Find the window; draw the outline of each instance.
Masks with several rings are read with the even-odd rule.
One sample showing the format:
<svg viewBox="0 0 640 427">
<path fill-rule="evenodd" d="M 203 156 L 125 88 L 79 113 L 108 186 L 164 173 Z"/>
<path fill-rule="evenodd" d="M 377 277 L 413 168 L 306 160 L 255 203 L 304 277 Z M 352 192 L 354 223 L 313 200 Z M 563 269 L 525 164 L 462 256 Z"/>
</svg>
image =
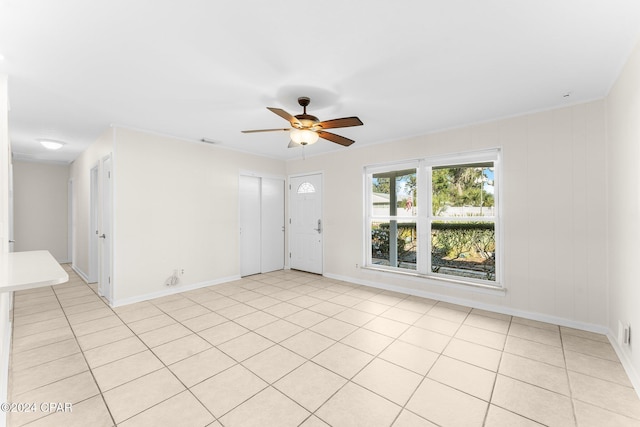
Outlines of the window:
<svg viewBox="0 0 640 427">
<path fill-rule="evenodd" d="M 311 183 L 307 182 L 304 182 L 299 185 L 297 192 L 298 194 L 311 193 L 315 193 L 315 188 Z"/>
<path fill-rule="evenodd" d="M 366 196 L 366 266 L 481 285 L 500 286 L 499 268 L 501 249 L 499 243 L 500 222 L 498 205 L 499 149 L 479 152 L 421 159 L 406 163 L 371 166 L 365 168 Z"/>
</svg>

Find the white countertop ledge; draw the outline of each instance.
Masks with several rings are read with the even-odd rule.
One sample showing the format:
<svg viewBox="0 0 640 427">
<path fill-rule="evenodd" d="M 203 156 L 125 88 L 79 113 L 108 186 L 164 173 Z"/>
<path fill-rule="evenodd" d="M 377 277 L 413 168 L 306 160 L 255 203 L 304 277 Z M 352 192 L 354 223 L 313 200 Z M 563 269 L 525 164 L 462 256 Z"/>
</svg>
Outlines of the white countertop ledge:
<svg viewBox="0 0 640 427">
<path fill-rule="evenodd" d="M 15 252 L 0 255 L 0 292 L 8 292 L 49 286 L 64 283 L 69 280 L 69 276 L 54 257 L 47 250 L 40 250 L 38 251 Z"/>
</svg>

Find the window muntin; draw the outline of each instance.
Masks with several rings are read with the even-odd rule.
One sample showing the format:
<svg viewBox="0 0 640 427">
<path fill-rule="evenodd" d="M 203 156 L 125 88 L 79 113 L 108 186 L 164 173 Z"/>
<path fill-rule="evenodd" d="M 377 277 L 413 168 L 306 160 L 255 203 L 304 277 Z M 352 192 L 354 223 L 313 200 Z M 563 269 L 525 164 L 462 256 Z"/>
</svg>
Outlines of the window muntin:
<svg viewBox="0 0 640 427">
<path fill-rule="evenodd" d="M 366 221 L 367 251 L 365 265 L 395 271 L 412 272 L 421 276 L 445 278 L 466 283 L 475 283 L 485 286 L 502 286 L 499 267 L 501 257 L 498 195 L 500 150 L 495 149 L 452 156 L 433 157 L 397 165 L 380 165 L 365 168 L 367 217 Z M 417 210 L 417 200 L 422 200 L 427 209 Z M 391 244 L 395 239 L 396 245 Z"/>
</svg>

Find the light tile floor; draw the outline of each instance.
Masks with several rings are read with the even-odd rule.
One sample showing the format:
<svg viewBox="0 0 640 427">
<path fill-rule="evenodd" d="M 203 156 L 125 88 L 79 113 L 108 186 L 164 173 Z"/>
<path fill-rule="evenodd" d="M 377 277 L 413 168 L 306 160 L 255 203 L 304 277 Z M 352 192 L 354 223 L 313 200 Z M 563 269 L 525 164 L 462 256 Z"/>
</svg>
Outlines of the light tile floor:
<svg viewBox="0 0 640 427">
<path fill-rule="evenodd" d="M 36 412 L 8 414 L 9 426 L 253 426 L 267 427 L 374 426 L 640 426 L 640 401 L 606 337 L 601 335 L 342 282 L 294 271 L 281 271 L 112 309 L 67 266 L 71 279 L 67 284 L 16 293 L 9 388 L 11 402 L 36 403 Z M 72 413 L 42 411 L 41 402 L 73 403 Z"/>
</svg>

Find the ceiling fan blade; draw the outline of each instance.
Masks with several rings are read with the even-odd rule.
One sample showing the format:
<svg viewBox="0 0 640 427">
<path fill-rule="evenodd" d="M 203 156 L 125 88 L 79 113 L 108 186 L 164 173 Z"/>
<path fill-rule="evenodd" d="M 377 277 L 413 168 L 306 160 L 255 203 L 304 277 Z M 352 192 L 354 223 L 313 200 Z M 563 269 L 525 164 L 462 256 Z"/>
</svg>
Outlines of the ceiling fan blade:
<svg viewBox="0 0 640 427">
<path fill-rule="evenodd" d="M 291 140 L 288 145 L 288 148 L 293 148 L 302 147 L 302 145 L 298 143 L 294 142 L 296 141 Z"/>
<path fill-rule="evenodd" d="M 335 134 L 329 132 L 321 131 L 316 131 L 319 136 L 319 137 L 330 141 L 344 146 L 349 146 L 355 142 L 355 141 L 345 137 Z"/>
<path fill-rule="evenodd" d="M 268 129 L 250 130 L 246 130 L 240 131 L 243 133 L 252 133 L 265 132 L 284 131 L 289 131 L 292 129 L 288 128 L 280 128 L 276 129 Z"/>
<path fill-rule="evenodd" d="M 354 116 L 355 117 L 349 117 L 330 120 L 324 121 L 317 124 L 316 126 L 319 126 L 324 129 L 339 128 L 345 127 L 358 126 L 363 125 L 363 122 L 359 118 Z"/>
<path fill-rule="evenodd" d="M 278 108 L 268 107 L 267 108 L 267 109 L 278 115 L 291 123 L 292 126 L 296 126 L 297 127 L 301 126 L 301 125 L 298 119 L 284 110 Z"/>
</svg>

